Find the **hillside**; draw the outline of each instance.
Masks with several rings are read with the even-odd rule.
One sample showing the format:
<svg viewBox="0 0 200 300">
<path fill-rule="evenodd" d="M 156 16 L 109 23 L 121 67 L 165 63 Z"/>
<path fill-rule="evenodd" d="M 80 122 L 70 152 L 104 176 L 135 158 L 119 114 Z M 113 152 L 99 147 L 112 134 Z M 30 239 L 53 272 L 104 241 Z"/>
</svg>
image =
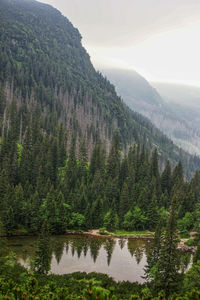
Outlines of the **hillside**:
<svg viewBox="0 0 200 300">
<path fill-rule="evenodd" d="M 73 26 L 60 12 L 48 5 L 31 0 L 0 0 L 0 84 L 2 97 L 1 104 L 1 134 L 3 138 L 15 123 L 15 137 L 21 146 L 27 137 L 27 129 L 33 126 L 34 114 L 37 119 L 35 126 L 41 133 L 56 136 L 59 125 L 63 123 L 69 141 L 74 134 L 80 139 L 84 136 L 90 148 L 90 152 L 96 142 L 101 140 L 108 151 L 113 134 L 117 129 L 120 133 L 123 149 L 133 143 L 142 144 L 151 149 L 157 146 L 161 162 L 169 158 L 173 164 L 181 160 L 188 175 L 200 166 L 199 160 L 180 150 L 150 122 L 139 114 L 132 111 L 124 105 L 120 97 L 116 94 L 114 86 L 92 67 L 89 56 L 81 44 L 81 35 Z M 12 100 L 16 100 L 15 119 L 12 123 L 12 119 Z"/>
<path fill-rule="evenodd" d="M 200 115 L 199 111 L 200 105 L 200 88 L 195 86 L 189 86 L 181 84 L 174 84 L 166 83 L 152 82 L 152 84 L 162 96 L 162 97 L 168 104 L 177 114 L 181 115 L 184 120 L 189 123 L 191 127 L 199 129 L 200 127 Z"/>
<path fill-rule="evenodd" d="M 199 114 L 196 108 L 198 107 L 198 89 L 192 91 L 189 88 L 185 89 L 181 86 L 171 85 L 156 83 L 151 85 L 141 76 L 137 72 L 128 70 L 120 70 L 116 69 L 110 70 L 101 70 L 116 87 L 118 94 L 121 95 L 127 105 L 132 109 L 140 113 L 150 119 L 154 125 L 167 135 L 177 145 L 192 154 L 200 154 L 200 131 Z M 154 86 L 158 89 L 156 90 L 153 86 Z"/>
<path fill-rule="evenodd" d="M 175 146 L 172 141 L 145 117 L 129 108 L 118 95 L 114 87 L 101 73 L 96 71 L 92 65 L 88 54 L 82 46 L 80 33 L 60 12 L 50 6 L 31 0 L 0 0 L 0 299 L 166 299 L 199 299 L 200 237 L 199 231 L 200 217 L 200 159 Z M 154 88 L 135 74 L 136 86 L 136 102 L 145 111 L 155 107 L 154 113 L 160 116 L 166 105 Z M 178 248 L 178 242 L 181 237 L 192 237 L 186 242 L 198 251 L 194 254 L 181 254 Z M 112 276 L 121 273 L 116 282 L 104 274 L 95 272 L 108 272 Z M 101 237 L 88 236 L 96 229 L 100 230 Z M 124 75 L 125 92 L 129 92 L 129 81 Z M 145 243 L 139 239 L 140 235 L 146 238 Z M 133 240 L 129 237 L 134 233 Z M 153 241 L 148 240 L 154 235 Z"/>
</svg>

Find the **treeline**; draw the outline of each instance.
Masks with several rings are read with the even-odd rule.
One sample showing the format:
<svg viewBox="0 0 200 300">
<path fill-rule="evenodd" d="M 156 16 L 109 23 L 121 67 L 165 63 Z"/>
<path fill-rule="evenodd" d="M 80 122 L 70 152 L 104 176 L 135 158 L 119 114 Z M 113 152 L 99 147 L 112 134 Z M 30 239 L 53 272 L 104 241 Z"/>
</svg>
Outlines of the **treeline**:
<svg viewBox="0 0 200 300">
<path fill-rule="evenodd" d="M 54 134 L 48 134 L 44 132 L 41 125 L 43 121 L 37 114 L 37 110 L 31 114 L 18 111 L 15 101 L 10 106 L 8 117 L 1 128 L 0 163 L 0 216 L 5 228 L 8 233 L 14 230 L 27 230 L 31 232 L 39 232 L 44 220 L 48 219 L 52 233 L 64 233 L 66 229 L 79 228 L 98 228 L 103 227 L 112 231 L 118 228 L 123 228 L 127 230 L 141 230 L 145 229 L 154 230 L 160 218 L 166 219 L 171 200 L 176 194 L 179 205 L 178 214 L 180 231 L 189 230 L 197 228 L 200 216 L 200 172 L 197 172 L 191 182 L 185 182 L 181 162 L 173 170 L 168 161 L 163 172 L 159 173 L 157 149 L 152 154 L 142 146 L 133 145 L 126 155 L 122 154 L 119 132 L 115 134 L 109 154 L 106 153 L 104 147 L 100 142 L 96 144 L 91 154 L 90 161 L 88 158 L 87 139 L 78 139 L 75 135 L 71 137 L 61 123 L 54 130 Z M 23 115 L 23 127 L 22 120 L 19 115 Z"/>
<path fill-rule="evenodd" d="M 18 116 L 21 121 L 21 140 L 23 140 L 24 132 L 27 128 L 27 120 L 32 117 L 33 112 L 37 106 L 37 114 L 40 119 L 40 125 L 44 133 L 54 135 L 59 122 L 79 138 L 84 135 L 91 147 L 100 139 L 109 145 L 116 129 L 120 132 L 123 150 L 127 148 L 133 142 L 143 145 L 149 149 L 157 147 L 161 164 L 168 158 L 172 161 L 173 165 L 181 160 L 187 178 L 191 178 L 191 174 L 200 168 L 200 158 L 192 156 L 176 147 L 167 137 L 148 120 L 142 116 L 130 110 L 116 94 L 114 86 L 98 72 L 96 72 L 85 49 L 81 46 L 81 35 L 65 17 L 58 11 L 50 6 L 36 1 L 14 0 L 0 0 L 0 7 L 0 116 L 4 116 L 3 123 L 5 127 L 5 117 L 8 105 L 13 99 L 17 99 L 17 106 L 21 112 Z M 3 100 L 3 91 L 7 92 Z"/>
</svg>

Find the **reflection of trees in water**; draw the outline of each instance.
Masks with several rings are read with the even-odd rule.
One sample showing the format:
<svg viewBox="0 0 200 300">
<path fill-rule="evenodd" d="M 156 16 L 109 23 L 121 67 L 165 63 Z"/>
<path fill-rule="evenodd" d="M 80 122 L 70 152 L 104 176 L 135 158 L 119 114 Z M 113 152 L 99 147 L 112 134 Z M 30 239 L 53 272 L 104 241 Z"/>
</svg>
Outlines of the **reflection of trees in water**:
<svg viewBox="0 0 200 300">
<path fill-rule="evenodd" d="M 61 239 L 53 239 L 52 242 L 52 247 L 51 247 L 55 256 L 57 263 L 58 265 L 62 257 L 64 250 L 64 241 Z"/>
<path fill-rule="evenodd" d="M 92 238 L 91 237 L 89 246 L 90 248 L 90 253 L 92 258 L 95 264 L 97 258 L 99 254 L 99 251 L 103 243 L 104 242 L 100 239 Z"/>
<path fill-rule="evenodd" d="M 180 253 L 181 257 L 181 271 L 184 272 L 186 271 L 189 266 L 190 262 L 191 264 L 192 254 L 189 252 L 185 252 L 187 253 Z"/>
<path fill-rule="evenodd" d="M 118 240 L 118 244 L 119 244 L 121 251 L 123 249 L 126 243 L 126 239 L 122 238 Z"/>
<path fill-rule="evenodd" d="M 116 240 L 112 239 L 106 239 L 106 240 L 104 244 L 104 249 L 106 250 L 107 254 L 107 263 L 109 267 L 111 261 L 112 255 L 113 252 L 116 244 Z"/>
<path fill-rule="evenodd" d="M 140 262 L 144 254 L 146 254 L 149 250 L 151 243 L 145 240 L 137 239 L 128 239 L 119 238 L 121 239 L 90 237 L 92 236 L 78 236 L 74 236 L 56 237 L 51 237 L 51 254 L 54 254 L 58 265 L 65 250 L 66 255 L 70 255 L 74 256 L 76 254 L 79 259 L 82 255 L 86 256 L 90 255 L 94 263 L 95 263 L 100 253 L 101 246 L 105 249 L 107 257 L 107 264 L 110 265 L 112 257 L 113 252 L 115 248 L 116 242 L 120 246 L 116 249 L 119 251 L 123 251 L 127 248 L 132 257 L 134 256 L 138 264 Z M 20 243 L 20 246 L 11 248 L 16 252 L 17 257 L 25 262 L 30 259 L 34 257 L 36 245 L 36 238 L 32 238 L 21 241 L 16 239 L 13 243 L 18 244 Z M 189 262 L 189 258 L 183 260 L 186 267 L 187 260 Z"/>
<path fill-rule="evenodd" d="M 128 238 L 127 248 L 129 251 L 129 252 L 133 258 L 133 256 L 136 248 L 136 243 L 133 243 L 133 240 L 129 239 Z"/>
<path fill-rule="evenodd" d="M 142 241 L 138 239 L 139 240 L 135 239 L 128 239 L 127 248 L 132 257 L 134 256 L 135 257 L 138 264 L 139 264 L 143 256 L 145 248 L 145 243 Z"/>
<path fill-rule="evenodd" d="M 148 253 L 152 250 L 151 245 L 152 247 L 152 241 L 154 240 L 147 240 L 145 244 L 144 251 L 145 256 L 148 256 Z"/>
<path fill-rule="evenodd" d="M 65 248 L 66 254 L 68 254 L 70 246 L 70 241 L 67 239 L 65 242 Z"/>
<path fill-rule="evenodd" d="M 71 244 L 71 252 L 73 258 L 75 253 L 75 248 L 73 242 Z"/>
<path fill-rule="evenodd" d="M 76 252 L 79 259 L 83 250 L 83 240 L 80 238 L 75 238 L 71 240 L 71 245 L 72 255 L 73 257 Z"/>
<path fill-rule="evenodd" d="M 38 238 L 34 237 L 35 238 L 31 238 L 27 237 L 29 238 L 16 238 L 9 240 L 8 238 L 7 251 L 13 251 L 16 255 L 17 259 L 21 260 L 24 262 L 26 262 L 34 258 L 36 250 Z"/>
<path fill-rule="evenodd" d="M 83 249 L 84 257 L 86 257 L 88 251 L 89 245 L 87 239 L 83 239 Z"/>
<path fill-rule="evenodd" d="M 84 256 L 86 256 L 88 252 L 89 249 L 90 251 L 90 255 L 94 262 L 95 263 L 99 255 L 99 251 L 103 245 L 107 253 L 107 261 L 108 265 L 110 264 L 112 255 L 116 242 L 114 239 L 105 239 L 93 237 L 88 237 L 76 238 L 74 237 L 70 239 L 70 243 L 72 256 L 74 256 L 76 252 L 78 257 L 80 257 L 82 252 L 83 252 Z M 124 240 L 124 244 L 121 249 L 125 246 L 125 242 Z M 69 244 L 68 242 L 68 246 L 69 248 Z"/>
<path fill-rule="evenodd" d="M 76 249 L 78 258 L 82 257 L 81 256 L 81 254 L 83 250 L 83 245 L 81 240 L 78 240 L 78 243 L 76 245 Z"/>
<path fill-rule="evenodd" d="M 139 264 L 143 257 L 144 252 L 144 248 L 140 247 L 141 248 L 136 248 L 135 252 L 135 256 L 137 264 Z"/>
</svg>

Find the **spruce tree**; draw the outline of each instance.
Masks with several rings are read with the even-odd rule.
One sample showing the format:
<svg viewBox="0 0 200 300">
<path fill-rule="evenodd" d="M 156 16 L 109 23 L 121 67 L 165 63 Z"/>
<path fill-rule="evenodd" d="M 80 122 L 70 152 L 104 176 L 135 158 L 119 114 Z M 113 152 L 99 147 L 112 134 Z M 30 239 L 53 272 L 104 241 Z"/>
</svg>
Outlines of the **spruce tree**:
<svg viewBox="0 0 200 300">
<path fill-rule="evenodd" d="M 128 186 L 126 182 L 123 185 L 123 187 L 121 193 L 120 201 L 119 212 L 120 223 L 122 223 L 123 218 L 125 214 L 126 214 L 130 207 L 130 200 Z"/>
<path fill-rule="evenodd" d="M 42 226 L 41 232 L 38 243 L 38 247 L 36 251 L 36 254 L 34 262 L 34 270 L 38 273 L 42 274 L 46 274 L 49 272 L 50 268 L 51 256 L 50 245 L 50 241 L 49 228 L 47 220 L 45 220 Z"/>
<path fill-rule="evenodd" d="M 163 223 L 162 220 L 160 220 L 156 228 L 154 238 L 153 243 L 147 256 L 147 264 L 144 269 L 145 273 L 145 274 L 144 278 L 147 279 L 151 280 L 154 279 L 155 275 L 156 266 L 160 257 L 161 243 L 161 237 L 163 226 L 162 227 Z"/>
<path fill-rule="evenodd" d="M 164 193 L 166 190 L 169 195 L 171 191 L 171 166 L 169 161 L 168 160 L 165 168 L 161 176 L 161 184 L 162 192 Z"/>
<path fill-rule="evenodd" d="M 107 178 L 109 177 L 114 178 L 119 175 L 120 165 L 121 154 L 120 152 L 121 148 L 120 141 L 119 133 L 117 132 L 116 132 L 113 138 L 112 142 L 112 146 L 108 157 L 107 164 Z"/>
<path fill-rule="evenodd" d="M 164 290 L 167 296 L 176 291 L 180 282 L 181 275 L 179 274 L 180 266 L 180 258 L 179 260 L 180 255 L 177 248 L 178 243 L 177 224 L 177 196 L 178 195 L 174 194 L 171 205 L 167 224 L 166 229 L 162 238 L 162 241 L 160 253 L 160 257 L 157 263 L 157 269 L 154 281 L 154 285 L 157 290 Z"/>
</svg>

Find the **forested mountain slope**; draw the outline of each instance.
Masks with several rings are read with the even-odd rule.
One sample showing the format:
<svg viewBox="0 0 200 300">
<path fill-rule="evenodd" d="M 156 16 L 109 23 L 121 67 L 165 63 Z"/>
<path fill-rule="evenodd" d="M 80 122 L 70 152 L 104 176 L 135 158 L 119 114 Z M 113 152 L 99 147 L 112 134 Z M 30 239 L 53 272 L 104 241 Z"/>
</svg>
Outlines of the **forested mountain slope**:
<svg viewBox="0 0 200 300">
<path fill-rule="evenodd" d="M 5 299 L 28 298 L 66 297 L 70 299 L 84 296 L 82 285 L 87 287 L 86 298 L 109 297 L 116 291 L 126 299 L 131 298 L 130 282 L 124 282 L 121 290 L 106 278 L 104 287 L 113 291 L 101 294 L 92 294 L 98 281 L 91 283 L 87 278 L 99 278 L 98 286 L 104 275 L 88 277 L 78 274 L 66 277 L 44 276 L 50 271 L 51 251 L 48 234 L 65 234 L 67 230 L 86 230 L 97 228 L 106 229 L 113 232 L 118 229 L 129 230 L 149 230 L 154 231 L 159 227 L 158 243 L 151 252 L 153 260 L 147 261 L 149 273 L 156 275 L 153 285 L 159 293 L 159 297 L 163 297 L 163 288 L 167 294 L 178 291 L 178 285 L 182 286 L 184 269 L 178 260 L 176 227 L 184 234 L 199 230 L 200 216 L 200 171 L 197 171 L 190 181 L 186 181 L 195 170 L 200 170 L 200 160 L 180 149 L 147 119 L 141 115 L 130 110 L 117 95 L 113 85 L 92 67 L 89 56 L 81 44 L 81 36 L 68 20 L 52 7 L 30 0 L 0 0 L 0 235 L 27 234 L 41 234 L 31 272 L 27 273 L 18 265 L 14 270 L 14 254 L 9 254 L 3 238 L 0 236 L 0 274 L 1 294 Z M 186 289 L 196 287 L 194 296 L 198 297 L 198 281 L 191 273 L 191 281 L 186 285 Z M 148 289 L 135 283 L 135 289 L 146 298 L 152 299 Z M 114 247 L 108 238 L 105 247 L 109 261 Z M 78 257 L 87 252 L 87 244 L 82 251 L 76 242 Z M 93 250 L 96 259 L 101 245 L 96 241 Z M 36 281 L 32 275 L 44 274 Z M 62 250 L 58 242 L 56 246 L 58 251 Z M 185 287 L 181 294 L 187 297 Z M 152 89 L 152 97 L 156 94 Z"/>
<path fill-rule="evenodd" d="M 150 119 L 152 123 L 168 136 L 175 144 L 192 154 L 200 154 L 200 133 L 199 116 L 197 108 L 199 97 L 198 99 L 199 92 L 197 88 L 192 90 L 182 86 L 171 85 L 155 83 L 157 90 L 153 87 L 154 83 L 151 85 L 141 76 L 136 72 L 131 70 L 107 69 L 102 71 L 107 77 L 116 87 L 118 94 L 121 95 L 127 105 L 132 109 L 140 113 Z"/>
<path fill-rule="evenodd" d="M 0 108 L 1 122 L 1 136 L 4 141 L 10 133 L 20 148 L 28 137 L 29 129 L 33 130 L 35 137 L 32 143 L 38 143 L 36 133 L 52 137 L 58 134 L 59 128 L 62 124 L 63 135 L 68 137 L 66 144 L 71 140 L 70 136 L 75 135 L 80 139 L 84 136 L 91 152 L 93 145 L 100 139 L 106 146 L 108 151 L 113 134 L 117 129 L 120 133 L 123 149 L 133 143 L 140 143 L 151 149 L 157 147 L 161 162 L 169 158 L 173 164 L 181 160 L 188 175 L 200 167 L 200 161 L 175 147 L 172 142 L 145 118 L 126 107 L 116 93 L 113 85 L 92 67 L 89 56 L 81 44 L 81 37 L 78 31 L 60 12 L 48 5 L 31 0 L 0 0 L 0 72 L 1 104 Z"/>
<path fill-rule="evenodd" d="M 183 84 L 162 83 L 156 82 L 152 82 L 152 84 L 158 91 L 162 97 L 176 114 L 180 117 L 195 131 L 198 136 L 195 140 L 197 147 L 200 148 L 199 136 L 200 134 L 200 87 L 183 85 Z"/>
</svg>

